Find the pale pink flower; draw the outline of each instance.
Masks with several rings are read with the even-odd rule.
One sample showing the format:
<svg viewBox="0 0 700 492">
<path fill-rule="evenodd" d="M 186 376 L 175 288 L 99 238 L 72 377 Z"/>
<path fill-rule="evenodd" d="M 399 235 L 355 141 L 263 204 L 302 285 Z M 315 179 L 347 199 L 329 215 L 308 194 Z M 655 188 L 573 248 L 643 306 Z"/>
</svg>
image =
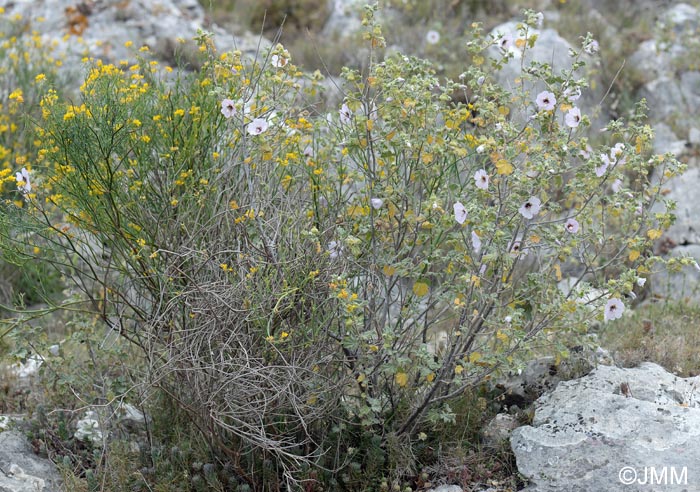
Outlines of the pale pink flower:
<svg viewBox="0 0 700 492">
<path fill-rule="evenodd" d="M 555 96 L 552 92 L 546 91 L 542 91 L 537 95 L 536 100 L 537 107 L 541 110 L 549 111 L 554 110 L 557 101 Z"/>
<path fill-rule="evenodd" d="M 520 214 L 527 219 L 531 219 L 536 216 L 539 212 L 541 207 L 541 202 L 539 198 L 533 196 L 524 203 L 519 209 Z"/>
<path fill-rule="evenodd" d="M 466 221 L 467 215 L 467 210 L 461 202 L 456 202 L 453 207 L 454 212 L 454 216 L 457 223 L 462 224 Z"/>
<path fill-rule="evenodd" d="M 573 218 L 568 218 L 566 222 L 565 223 L 565 227 L 566 231 L 572 234 L 578 233 L 579 229 L 579 224 L 577 220 Z"/>
<path fill-rule="evenodd" d="M 610 152 L 611 159 L 612 158 L 616 160 L 623 152 L 625 147 L 624 143 L 618 143 L 613 146 L 613 147 Z"/>
<path fill-rule="evenodd" d="M 427 32 L 426 36 L 426 40 L 429 44 L 433 45 L 438 43 L 440 40 L 440 36 L 439 32 L 434 30 L 431 30 Z"/>
<path fill-rule="evenodd" d="M 544 19 L 544 15 L 543 12 L 537 12 L 535 15 L 535 22 L 537 27 L 540 28 L 542 27 Z"/>
<path fill-rule="evenodd" d="M 566 88 L 563 92 L 562 94 L 563 98 L 571 102 L 575 101 L 579 99 L 581 95 L 581 91 L 580 87 L 576 87 L 574 88 Z"/>
<path fill-rule="evenodd" d="M 615 179 L 611 186 L 614 193 L 618 193 L 621 190 L 623 182 L 619 179 Z"/>
<path fill-rule="evenodd" d="M 224 116 L 224 117 L 228 119 L 232 117 L 236 114 L 235 102 L 230 99 L 226 98 L 221 101 L 221 112 Z"/>
<path fill-rule="evenodd" d="M 20 172 L 16 172 L 16 180 L 18 187 L 19 191 L 26 194 L 30 193 L 32 188 L 29 173 L 27 169 L 23 167 Z"/>
<path fill-rule="evenodd" d="M 286 57 L 277 55 L 272 55 L 271 60 L 271 64 L 276 68 L 282 68 L 286 66 L 287 65 L 289 60 Z"/>
<path fill-rule="evenodd" d="M 511 33 L 503 33 L 498 40 L 498 45 L 502 51 L 509 51 L 514 45 L 514 39 Z"/>
<path fill-rule="evenodd" d="M 612 298 L 607 301 L 604 312 L 604 319 L 606 322 L 612 320 L 621 318 L 625 309 L 625 306 L 619 298 Z"/>
<path fill-rule="evenodd" d="M 489 185 L 489 175 L 484 169 L 480 169 L 475 173 L 474 178 L 476 187 L 483 190 L 487 190 Z"/>
<path fill-rule="evenodd" d="M 600 48 L 599 43 L 595 40 L 591 40 L 591 41 L 587 43 L 584 47 L 584 51 L 590 55 L 594 55 L 598 52 Z"/>
<path fill-rule="evenodd" d="M 623 154 L 625 147 L 624 143 L 617 143 L 611 148 L 610 153 L 610 159 L 613 165 L 619 165 L 621 166 L 625 164 L 626 158 Z"/>
<path fill-rule="evenodd" d="M 380 198 L 371 198 L 370 202 L 372 207 L 376 210 L 382 207 L 383 203 L 383 200 Z"/>
<path fill-rule="evenodd" d="M 336 241 L 331 241 L 328 245 L 328 251 L 331 259 L 335 259 L 342 255 L 342 246 Z"/>
<path fill-rule="evenodd" d="M 348 104 L 343 104 L 340 110 L 340 119 L 341 123 L 346 124 L 350 124 L 352 117 L 353 113 L 352 112 L 347 105 Z"/>
<path fill-rule="evenodd" d="M 256 136 L 254 135 L 259 135 L 265 132 L 269 128 L 269 124 L 265 119 L 261 118 L 257 118 L 247 125 L 247 132 L 251 135 Z"/>
<path fill-rule="evenodd" d="M 595 168 L 595 173 L 597 177 L 602 177 L 606 172 L 608 168 L 611 164 L 611 162 L 607 154 L 601 154 L 600 156 L 601 160 L 601 164 Z"/>
<path fill-rule="evenodd" d="M 477 254 L 480 252 L 481 247 L 482 243 L 480 238 L 475 231 L 471 231 L 471 239 L 474 252 Z"/>
<path fill-rule="evenodd" d="M 523 256 L 527 256 L 528 254 L 528 250 L 522 248 L 521 240 L 515 240 L 511 245 L 509 249 L 510 250 L 510 254 L 512 257 Z"/>
<path fill-rule="evenodd" d="M 587 144 L 585 149 L 581 149 L 579 152 L 579 154 L 583 159 L 587 159 L 586 160 L 590 158 L 590 154 L 592 151 L 593 150 L 589 144 Z"/>
<path fill-rule="evenodd" d="M 581 112 L 578 107 L 574 107 L 569 110 L 565 116 L 565 124 L 571 128 L 575 128 L 579 126 L 581 119 Z"/>
</svg>

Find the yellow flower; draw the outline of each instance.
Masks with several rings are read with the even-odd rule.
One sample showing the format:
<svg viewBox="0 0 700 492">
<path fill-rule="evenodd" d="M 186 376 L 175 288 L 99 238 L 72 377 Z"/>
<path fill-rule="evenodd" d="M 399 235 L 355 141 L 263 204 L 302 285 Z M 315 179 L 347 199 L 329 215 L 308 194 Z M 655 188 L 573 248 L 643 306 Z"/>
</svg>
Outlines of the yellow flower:
<svg viewBox="0 0 700 492">
<path fill-rule="evenodd" d="M 9 99 L 11 100 L 15 100 L 19 103 L 23 103 L 24 101 L 22 88 L 17 88 L 19 89 L 15 89 L 11 94 L 10 92 Z"/>
</svg>

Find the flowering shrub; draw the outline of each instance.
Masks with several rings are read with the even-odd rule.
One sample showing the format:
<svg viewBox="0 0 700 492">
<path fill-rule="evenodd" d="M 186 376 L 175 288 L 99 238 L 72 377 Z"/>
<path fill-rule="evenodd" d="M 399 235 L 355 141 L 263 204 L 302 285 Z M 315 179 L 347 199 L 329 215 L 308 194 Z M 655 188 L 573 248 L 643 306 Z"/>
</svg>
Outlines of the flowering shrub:
<svg viewBox="0 0 700 492">
<path fill-rule="evenodd" d="M 474 62 L 458 81 L 437 79 L 429 62 L 401 55 L 378 61 L 373 52 L 385 43 L 370 7 L 364 21 L 371 59 L 366 73 L 344 69 L 344 104 L 323 115 L 311 103 L 320 93 L 319 75 L 301 75 L 282 46 L 252 62 L 235 53 L 217 53 L 206 34 L 198 38 L 205 63 L 198 73 L 162 79 L 155 61 L 119 66 L 93 62 L 76 103 L 48 92 L 40 104 L 44 113 L 36 131 L 43 145 L 29 174 L 31 194 L 20 166 L 16 184 L 29 205 L 19 214 L 9 202 L 2 207 L 6 248 L 28 224 L 53 247 L 59 268 L 80 287 L 105 323 L 142 349 L 150 368 L 148 379 L 188 412 L 212 445 L 232 460 L 242 481 L 272 483 L 267 458 L 274 458 L 278 480 L 316 480 L 324 469 L 338 487 L 353 490 L 374 477 L 411 474 L 421 462 L 430 461 L 429 431 L 455 419 L 450 404 L 466 390 L 519 363 L 544 346 L 564 357 L 570 343 L 580 343 L 592 323 L 620 318 L 628 300 L 656 260 L 649 246 L 673 220 L 670 214 L 649 214 L 664 181 L 678 172 L 678 164 L 668 156 L 649 156 L 651 130 L 643 124 L 643 104 L 628 122 L 614 121 L 607 126 L 608 144 L 592 150 L 585 133 L 589 121 L 575 102 L 586 84 L 575 76 L 582 63 L 576 50 L 573 70 L 560 72 L 543 63 L 524 68 L 522 79 L 547 86 L 541 93 L 509 92 L 494 83 L 493 72 L 516 50 L 528 50 L 537 41 L 530 31 L 540 18 L 530 12 L 516 40 L 493 61 L 486 52 L 503 41 L 484 36 L 476 25 L 468 49 Z M 649 181 L 652 166 L 662 178 L 661 184 Z M 514 109 L 530 116 L 524 121 L 509 116 Z"/>
<path fill-rule="evenodd" d="M 62 58 L 54 53 L 43 39 L 35 32 L 27 32 L 27 20 L 16 14 L 8 14 L 0 6 L 0 31 L 2 35 L 0 41 L 0 199 L 12 199 L 18 208 L 23 206 L 22 196 L 18 191 L 18 173 L 23 176 L 22 189 L 26 194 L 31 192 L 30 172 L 32 155 L 38 150 L 36 136 L 32 129 L 22 119 L 29 113 L 37 117 L 37 103 L 43 92 L 56 81 L 56 70 L 62 63 Z M 57 277 L 46 266 L 36 263 L 26 262 L 22 268 L 5 261 L 12 253 L 6 250 L 0 257 L 0 303 L 4 305 L 13 303 L 35 303 L 59 290 Z M 13 258 L 16 263 L 23 263 L 20 258 Z M 24 254 L 25 261 L 29 258 Z M 31 255 L 36 254 L 30 250 Z"/>
</svg>

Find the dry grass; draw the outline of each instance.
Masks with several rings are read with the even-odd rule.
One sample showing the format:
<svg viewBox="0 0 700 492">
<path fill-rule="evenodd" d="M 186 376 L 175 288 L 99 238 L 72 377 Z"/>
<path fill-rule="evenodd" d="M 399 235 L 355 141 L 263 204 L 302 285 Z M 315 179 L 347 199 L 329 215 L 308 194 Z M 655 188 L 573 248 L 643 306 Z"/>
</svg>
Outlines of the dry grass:
<svg viewBox="0 0 700 492">
<path fill-rule="evenodd" d="M 700 306 L 682 303 L 661 302 L 645 304 L 635 309 L 630 315 L 615 323 L 608 323 L 601 334 L 601 345 L 609 349 L 619 364 L 629 368 L 645 361 L 654 362 L 683 377 L 694 376 L 700 374 L 700 358 L 698 358 L 698 346 L 700 346 Z"/>
</svg>

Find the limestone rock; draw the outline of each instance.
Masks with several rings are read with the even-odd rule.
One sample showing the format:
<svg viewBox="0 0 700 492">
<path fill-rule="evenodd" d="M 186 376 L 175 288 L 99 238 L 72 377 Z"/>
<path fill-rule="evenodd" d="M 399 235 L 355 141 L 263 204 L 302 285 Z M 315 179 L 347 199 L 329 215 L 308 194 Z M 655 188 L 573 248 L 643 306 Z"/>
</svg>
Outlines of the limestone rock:
<svg viewBox="0 0 700 492">
<path fill-rule="evenodd" d="M 670 127 L 662 122 L 654 125 L 653 128 L 654 132 L 653 151 L 657 154 L 664 154 L 669 152 L 677 156 L 684 154 L 688 149 L 686 143 L 688 142 L 679 139 Z"/>
<path fill-rule="evenodd" d="M 351 33 L 359 31 L 361 27 L 360 11 L 362 7 L 363 3 L 356 0 L 330 0 L 331 12 L 324 26 L 322 33 L 325 37 L 332 37 L 347 35 Z"/>
<path fill-rule="evenodd" d="M 270 46 L 270 42 L 250 33 L 235 36 L 214 25 L 208 25 L 204 10 L 196 0 L 126 0 L 118 2 L 111 0 L 96 0 L 81 2 L 70 0 L 26 0 L 6 1 L 0 0 L 0 4 L 11 15 L 20 15 L 29 22 L 28 31 L 35 30 L 44 37 L 47 43 L 56 42 L 58 52 L 67 58 L 63 65 L 74 70 L 84 55 L 108 62 L 117 62 L 121 60 L 133 60 L 133 48 L 127 48 L 124 43 L 131 42 L 137 48 L 145 44 L 163 60 L 173 64 L 179 60 L 191 64 L 194 59 L 192 55 L 196 49 L 191 41 L 203 27 L 214 33 L 214 43 L 220 51 L 239 49 L 245 54 L 252 55 L 260 48 L 264 50 Z"/>
<path fill-rule="evenodd" d="M 58 492 L 60 488 L 60 477 L 53 464 L 49 461 L 36 456 L 22 433 L 15 431 L 5 431 L 0 433 L 0 474 L 0 492 Z"/>
<path fill-rule="evenodd" d="M 499 379 L 495 384 L 496 388 L 503 391 L 504 403 L 509 406 L 514 405 L 522 406 L 533 402 L 545 392 L 553 389 L 559 382 L 557 375 L 558 370 L 556 366 L 554 357 L 542 357 L 528 362 L 524 369 L 515 374 Z"/>
<path fill-rule="evenodd" d="M 683 174 L 668 181 L 665 186 L 668 191 L 667 198 L 676 202 L 676 223 L 666 232 L 664 236 L 672 240 L 676 245 L 681 245 L 700 244 L 700 202 L 695 194 L 700 186 L 700 168 L 692 167 Z"/>
<path fill-rule="evenodd" d="M 456 485 L 442 485 L 438 487 L 437 488 L 431 489 L 427 492 L 463 492 L 463 490 L 460 486 Z"/>
<path fill-rule="evenodd" d="M 534 86 L 526 82 L 522 88 L 518 80 L 522 74 L 522 67 L 528 67 L 532 62 L 549 64 L 555 74 L 560 74 L 564 71 L 571 69 L 574 60 L 569 53 L 574 47 L 554 29 L 546 29 L 540 30 L 530 29 L 529 35 L 538 35 L 534 47 L 526 49 L 523 56 L 520 48 L 515 47 L 515 41 L 520 35 L 517 28 L 517 22 L 508 22 L 498 26 L 491 31 L 491 36 L 499 39 L 503 36 L 511 41 L 509 50 L 514 56 L 500 70 L 497 75 L 497 81 L 499 85 L 513 92 L 518 93 L 523 89 L 529 93 L 533 102 L 532 110 L 534 111 L 534 103 L 536 95 L 547 88 L 541 81 Z M 595 128 L 602 128 L 608 120 L 604 115 L 600 115 L 597 105 L 601 95 L 595 94 L 589 89 L 584 89 L 576 104 L 581 110 L 583 114 L 588 115 Z M 503 56 L 500 48 L 494 46 L 488 49 L 490 58 L 499 59 Z M 513 114 L 515 120 L 526 121 L 529 114 Z M 582 71 L 575 74 L 578 79 L 586 74 Z M 561 116 L 563 125 L 563 113 Z"/>
<path fill-rule="evenodd" d="M 542 357 L 529 361 L 523 369 L 517 372 L 498 379 L 493 383 L 495 388 L 503 392 L 503 403 L 507 406 L 517 405 L 521 408 L 533 402 L 545 393 L 554 389 L 561 381 L 579 377 L 588 373 L 595 367 L 599 365 L 612 363 L 612 358 L 607 350 L 598 347 L 594 350 L 572 350 L 571 356 L 557 364 L 555 358 L 550 356 Z M 597 337 L 592 333 L 591 339 L 594 344 Z"/>
<path fill-rule="evenodd" d="M 484 442 L 488 447 L 494 448 L 498 448 L 502 445 L 504 441 L 508 441 L 514 429 L 518 427 L 519 424 L 517 418 L 513 415 L 505 413 L 499 413 L 485 425 L 482 431 Z"/>
<path fill-rule="evenodd" d="M 530 480 L 529 492 L 563 492 L 652 490 L 621 484 L 620 474 L 623 467 L 631 467 L 642 481 L 645 467 L 666 468 L 668 475 L 673 468 L 679 474 L 687 466 L 688 484 L 671 490 L 700 491 L 700 483 L 690 478 L 700 459 L 700 377 L 683 379 L 669 373 L 656 364 L 646 363 L 632 370 L 603 365 L 581 379 L 560 383 L 555 390 L 538 400 L 532 425 L 520 427 L 513 432 L 511 443 L 520 473 Z"/>
<path fill-rule="evenodd" d="M 665 268 L 658 272 L 654 273 L 651 286 L 653 294 L 659 297 L 667 298 L 676 300 L 687 299 L 700 303 L 700 267 L 690 266 L 685 266 L 678 272 L 672 272 Z M 700 244 L 692 244 L 684 246 L 677 246 L 670 251 L 670 257 L 674 258 L 687 257 L 692 258 L 696 263 L 700 262 Z"/>
<path fill-rule="evenodd" d="M 95 445 L 100 445 L 103 441 L 103 433 L 96 412 L 90 410 L 85 412 L 85 416 L 77 422 L 77 428 L 74 434 L 74 438 L 81 441 L 90 441 Z"/>
<path fill-rule="evenodd" d="M 700 24 L 700 14 L 696 8 L 680 2 L 670 8 L 660 16 L 658 34 L 655 39 L 644 41 L 630 58 L 630 66 L 642 83 L 636 98 L 646 98 L 652 122 L 661 122 L 672 123 L 677 135 L 681 138 L 687 138 L 689 129 L 694 126 L 694 116 L 700 109 L 700 72 L 692 69 L 689 63 L 694 57 L 687 40 L 696 37 Z"/>
</svg>

